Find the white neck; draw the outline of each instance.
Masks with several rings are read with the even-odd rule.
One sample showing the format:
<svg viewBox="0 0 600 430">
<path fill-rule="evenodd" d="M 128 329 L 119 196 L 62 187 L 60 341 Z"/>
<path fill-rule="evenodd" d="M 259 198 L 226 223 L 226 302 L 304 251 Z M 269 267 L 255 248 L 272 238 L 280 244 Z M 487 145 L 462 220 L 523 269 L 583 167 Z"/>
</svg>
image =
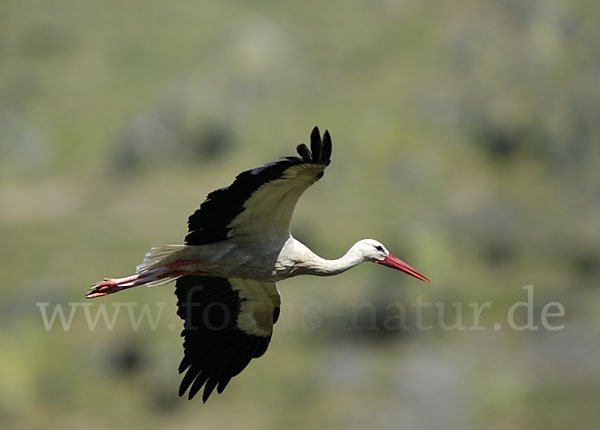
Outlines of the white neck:
<svg viewBox="0 0 600 430">
<path fill-rule="evenodd" d="M 302 261 L 296 263 L 296 267 L 301 266 L 300 273 L 321 276 L 329 276 L 341 273 L 365 261 L 364 257 L 360 251 L 356 249 L 356 244 L 347 251 L 345 255 L 340 258 L 333 260 L 329 260 L 322 258 L 314 253 L 308 248 L 298 241 L 294 241 L 294 250 L 297 256 L 300 256 Z"/>
</svg>

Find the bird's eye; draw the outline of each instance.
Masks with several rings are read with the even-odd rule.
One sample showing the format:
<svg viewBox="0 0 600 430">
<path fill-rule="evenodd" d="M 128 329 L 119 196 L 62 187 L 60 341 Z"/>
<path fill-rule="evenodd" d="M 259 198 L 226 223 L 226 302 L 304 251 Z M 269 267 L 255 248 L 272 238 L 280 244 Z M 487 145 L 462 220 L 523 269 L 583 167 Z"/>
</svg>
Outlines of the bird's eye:
<svg viewBox="0 0 600 430">
<path fill-rule="evenodd" d="M 378 245 L 374 247 L 376 248 L 375 249 L 381 252 L 384 252 L 384 250 L 382 246 Z"/>
</svg>

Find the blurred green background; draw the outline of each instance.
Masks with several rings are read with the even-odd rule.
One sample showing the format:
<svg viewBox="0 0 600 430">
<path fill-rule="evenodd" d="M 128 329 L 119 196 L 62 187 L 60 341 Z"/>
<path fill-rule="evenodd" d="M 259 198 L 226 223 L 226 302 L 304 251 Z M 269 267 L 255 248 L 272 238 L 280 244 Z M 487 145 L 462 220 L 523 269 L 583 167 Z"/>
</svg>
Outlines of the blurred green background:
<svg viewBox="0 0 600 430">
<path fill-rule="evenodd" d="M 599 4 L 592 1 L 409 1 L 254 2 L 5 0 L 0 7 L 0 428 L 286 428 L 526 429 L 598 428 L 600 397 L 600 262 L 600 49 Z M 82 298 L 90 284 L 106 276 L 129 275 L 151 245 L 183 242 L 187 219 L 209 191 L 229 184 L 236 173 L 293 153 L 295 144 L 306 141 L 314 124 L 333 135 L 333 160 L 323 179 L 304 195 L 296 212 L 293 233 L 328 259 L 342 255 L 355 240 L 372 236 L 434 281 L 428 285 L 391 270 L 366 264 L 335 278 L 297 278 L 279 283 L 283 312 L 267 354 L 234 379 L 224 394 L 206 403 L 177 398 L 182 350 L 172 285 L 153 289 L 140 288 L 88 302 Z M 524 285 L 534 285 L 533 316 L 537 326 L 546 303 L 561 302 L 566 315 L 549 320 L 563 330 L 511 330 L 506 324 L 509 307 L 528 298 Z M 465 327 L 474 324 L 469 304 L 491 302 L 480 318 L 484 330 L 444 330 L 438 321 L 441 306 L 447 325 L 459 320 L 453 310 L 462 306 Z M 135 330 L 126 311 L 141 312 L 145 303 L 155 316 L 163 309 L 155 330 L 145 321 Z M 73 318 L 67 330 L 57 320 L 48 331 L 41 310 L 52 313 L 59 304 Z M 432 330 L 418 330 L 414 325 L 417 298 L 442 304 L 422 311 Z M 102 320 L 91 330 L 84 311 L 95 317 L 103 308 L 111 315 L 124 302 L 111 330 Z M 390 318 L 405 318 L 411 327 L 389 327 Z M 521 323 L 526 320 L 524 307 L 515 312 Z"/>
</svg>

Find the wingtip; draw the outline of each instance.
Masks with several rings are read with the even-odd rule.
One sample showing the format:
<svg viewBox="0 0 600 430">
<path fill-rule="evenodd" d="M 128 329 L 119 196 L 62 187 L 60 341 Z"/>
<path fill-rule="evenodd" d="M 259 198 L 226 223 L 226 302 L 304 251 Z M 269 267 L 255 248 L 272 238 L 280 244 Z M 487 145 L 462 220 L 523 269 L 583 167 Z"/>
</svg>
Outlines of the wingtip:
<svg viewBox="0 0 600 430">
<path fill-rule="evenodd" d="M 197 386 L 192 385 L 189 390 L 188 395 L 188 400 L 192 400 L 194 397 L 199 391 L 201 387 L 201 385 L 195 385 Z"/>
<path fill-rule="evenodd" d="M 231 379 L 232 378 L 225 378 L 218 383 L 217 388 L 217 392 L 218 394 L 222 394 L 222 393 L 228 384 Z"/>
<path fill-rule="evenodd" d="M 331 136 L 328 130 L 326 129 L 323 136 L 323 148 L 321 156 L 322 156 L 322 161 L 327 165 L 329 165 L 332 151 L 332 141 Z"/>
<path fill-rule="evenodd" d="M 298 145 L 296 149 L 297 149 L 298 154 L 302 157 L 302 159 L 306 161 L 310 161 L 312 157 L 311 153 L 307 146 L 303 143 Z"/>
<path fill-rule="evenodd" d="M 202 397 L 203 403 L 207 403 L 206 402 L 216 387 L 217 383 L 215 380 L 208 380 L 205 386 Z"/>
<path fill-rule="evenodd" d="M 315 145 L 319 146 L 322 144 L 321 135 L 318 127 L 316 126 L 315 126 L 310 134 L 311 148 L 314 154 L 314 147 Z"/>
<path fill-rule="evenodd" d="M 310 143 L 312 155 L 312 162 L 321 162 L 321 157 L 323 146 L 323 142 L 319 130 L 316 125 L 311 133 L 310 139 Z"/>
</svg>

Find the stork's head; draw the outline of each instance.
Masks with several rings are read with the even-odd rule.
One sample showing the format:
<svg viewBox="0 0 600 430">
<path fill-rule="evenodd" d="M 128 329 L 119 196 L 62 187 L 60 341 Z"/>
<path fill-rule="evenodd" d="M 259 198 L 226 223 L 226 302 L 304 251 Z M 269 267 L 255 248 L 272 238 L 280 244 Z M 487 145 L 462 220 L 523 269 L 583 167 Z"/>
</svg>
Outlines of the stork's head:
<svg viewBox="0 0 600 430">
<path fill-rule="evenodd" d="M 360 241 L 355 245 L 362 254 L 365 260 L 375 262 L 404 272 L 416 278 L 426 282 L 431 282 L 428 278 L 397 257 L 393 255 L 378 241 L 371 239 L 365 239 Z"/>
</svg>

